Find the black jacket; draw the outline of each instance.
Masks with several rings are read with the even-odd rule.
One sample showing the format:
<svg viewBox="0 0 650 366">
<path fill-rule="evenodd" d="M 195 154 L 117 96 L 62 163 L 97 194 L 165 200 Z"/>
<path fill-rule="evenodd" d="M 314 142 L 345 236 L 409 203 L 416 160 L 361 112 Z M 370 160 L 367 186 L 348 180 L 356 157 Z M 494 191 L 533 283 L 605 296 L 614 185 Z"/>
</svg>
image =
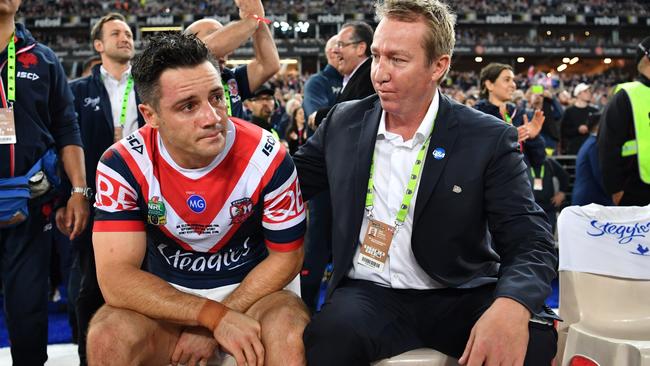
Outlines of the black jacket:
<svg viewBox="0 0 650 366">
<path fill-rule="evenodd" d="M 550 282 L 555 277 L 556 259 L 553 238 L 545 214 L 534 201 L 525 164 L 517 142 L 517 131 L 511 126 L 441 95 L 439 109 L 427 154 L 415 203 L 411 244 L 416 260 L 431 278 L 449 287 L 473 287 L 489 282 L 496 282 L 495 296 L 511 298 L 521 303 L 534 313 L 541 314 L 542 305 L 551 291 Z M 333 273 L 329 289 L 329 295 L 338 286 L 351 268 L 365 211 L 364 207 L 372 157 L 382 110 L 378 96 L 374 95 L 361 100 L 342 103 L 334 106 L 322 125 L 294 156 L 303 195 L 307 199 L 322 191 L 330 190 L 333 216 L 332 235 Z M 447 152 L 441 159 L 430 158 L 436 148 Z"/>
<path fill-rule="evenodd" d="M 112 111 L 108 94 L 101 77 L 100 65 L 95 65 L 90 76 L 72 81 L 70 86 L 75 97 L 74 106 L 78 116 L 84 148 L 87 185 L 95 190 L 95 180 L 97 165 L 102 155 L 114 142 L 114 131 Z M 144 126 L 145 121 L 138 111 L 138 127 Z M 140 102 L 136 91 L 136 105 Z"/>
<path fill-rule="evenodd" d="M 339 103 L 353 100 L 362 99 L 375 93 L 374 87 L 373 87 L 370 75 L 371 67 L 371 58 L 368 58 L 363 62 L 352 76 L 342 91 L 337 97 L 335 103 Z M 332 107 L 325 107 L 318 110 L 315 119 L 316 125 L 319 125 L 329 112 Z"/>
</svg>

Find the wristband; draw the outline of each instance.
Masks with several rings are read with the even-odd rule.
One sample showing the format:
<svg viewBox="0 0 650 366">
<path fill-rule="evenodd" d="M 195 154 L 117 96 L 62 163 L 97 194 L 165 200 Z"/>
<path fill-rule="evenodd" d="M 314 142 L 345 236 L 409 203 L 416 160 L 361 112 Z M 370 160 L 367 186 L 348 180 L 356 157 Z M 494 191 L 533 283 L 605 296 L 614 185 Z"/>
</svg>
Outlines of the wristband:
<svg viewBox="0 0 650 366">
<path fill-rule="evenodd" d="M 255 19 L 257 22 L 259 27 L 259 23 L 262 22 L 263 22 L 268 25 L 269 24 L 271 23 L 271 20 L 263 17 L 261 17 L 256 14 L 251 14 L 253 15 L 249 15 L 249 17 Z"/>
<path fill-rule="evenodd" d="M 198 316 L 198 323 L 213 332 L 216 328 L 229 309 L 224 305 L 218 302 L 210 300 L 207 300 L 201 309 Z"/>
</svg>

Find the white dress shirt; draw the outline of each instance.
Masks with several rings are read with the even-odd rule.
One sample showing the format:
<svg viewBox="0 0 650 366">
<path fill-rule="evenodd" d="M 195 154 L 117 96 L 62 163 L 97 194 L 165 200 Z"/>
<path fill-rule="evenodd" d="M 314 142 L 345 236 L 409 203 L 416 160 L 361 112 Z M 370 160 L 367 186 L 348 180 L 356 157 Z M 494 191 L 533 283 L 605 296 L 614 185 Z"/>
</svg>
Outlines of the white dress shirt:
<svg viewBox="0 0 650 366">
<path fill-rule="evenodd" d="M 131 70 L 131 66 L 124 72 L 119 80 L 116 79 L 101 65 L 100 70 L 103 82 L 109 96 L 113 120 L 113 125 L 116 127 L 121 126 L 120 119 L 123 99 Z M 133 88 L 130 93 L 128 99 L 126 118 L 123 128 L 123 136 L 128 136 L 139 128 L 137 119 L 138 115 L 135 94 L 135 88 Z"/>
<path fill-rule="evenodd" d="M 386 112 L 382 111 L 377 137 L 374 149 L 374 191 L 373 214 L 374 219 L 390 225 L 394 225 L 417 155 L 431 132 L 431 128 L 439 107 L 439 95 L 437 91 L 425 116 L 412 139 L 405 141 L 400 135 L 386 131 L 385 119 Z M 401 289 L 432 289 L 446 287 L 430 278 L 417 262 L 411 248 L 411 238 L 416 199 L 420 183 L 419 179 L 404 222 L 392 239 L 387 258 L 383 271 L 379 272 L 358 263 L 360 244 L 356 250 L 352 267 L 348 274 L 349 278 L 372 281 L 382 286 Z M 365 236 L 368 224 L 368 218 L 365 214 L 359 235 L 359 241 L 362 242 Z M 435 233 L 432 233 L 431 240 L 435 240 Z M 425 153 L 423 164 L 427 157 Z"/>
<path fill-rule="evenodd" d="M 360 67 L 368 58 L 366 58 L 358 64 L 352 72 L 348 75 L 344 75 L 342 82 L 342 86 L 339 93 L 342 93 L 348 83 L 352 77 L 355 73 Z"/>
</svg>

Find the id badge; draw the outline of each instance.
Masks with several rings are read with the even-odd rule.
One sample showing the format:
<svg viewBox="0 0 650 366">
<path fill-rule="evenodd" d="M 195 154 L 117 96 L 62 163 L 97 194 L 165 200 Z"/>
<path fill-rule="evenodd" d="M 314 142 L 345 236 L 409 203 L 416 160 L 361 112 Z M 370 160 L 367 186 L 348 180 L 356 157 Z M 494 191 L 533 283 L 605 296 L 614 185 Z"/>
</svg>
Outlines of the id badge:
<svg viewBox="0 0 650 366">
<path fill-rule="evenodd" d="M 534 178 L 533 186 L 533 190 L 538 191 L 544 190 L 543 189 L 543 180 L 540 178 Z"/>
<path fill-rule="evenodd" d="M 361 245 L 360 254 L 358 258 L 358 263 L 377 272 L 382 273 L 388 256 L 388 252 L 395 232 L 395 227 L 370 218 L 364 239 Z"/>
<path fill-rule="evenodd" d="M 13 144 L 17 143 L 15 124 L 13 109 L 11 108 L 0 108 L 0 144 Z"/>
<path fill-rule="evenodd" d="M 114 142 L 116 142 L 120 141 L 123 137 L 123 127 L 119 126 L 115 126 L 114 129 Z"/>
</svg>

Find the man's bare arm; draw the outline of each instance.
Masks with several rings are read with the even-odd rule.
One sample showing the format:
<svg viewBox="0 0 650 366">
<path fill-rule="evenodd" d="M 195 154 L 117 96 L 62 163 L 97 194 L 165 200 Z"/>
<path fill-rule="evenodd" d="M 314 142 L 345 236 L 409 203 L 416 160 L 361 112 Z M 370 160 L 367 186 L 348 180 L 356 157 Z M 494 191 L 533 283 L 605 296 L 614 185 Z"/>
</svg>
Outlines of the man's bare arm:
<svg viewBox="0 0 650 366">
<path fill-rule="evenodd" d="M 279 55 L 274 41 L 272 37 L 271 32 L 267 24 L 260 22 L 259 27 L 253 35 L 253 45 L 255 56 L 247 68 L 249 88 L 252 92 L 257 89 L 268 80 L 280 70 L 280 64 Z"/>
<path fill-rule="evenodd" d="M 93 237 L 98 282 L 106 303 L 114 307 L 129 309 L 151 318 L 191 326 L 202 326 L 210 329 L 214 337 L 225 350 L 233 355 L 239 365 L 262 365 L 264 358 L 264 350 L 260 340 L 261 332 L 259 323 L 253 319 L 236 311 L 227 310 L 216 319 L 222 305 L 213 301 L 179 291 L 165 281 L 154 275 L 140 269 L 146 250 L 146 232 L 94 232 Z"/>
<path fill-rule="evenodd" d="M 206 299 L 179 291 L 162 279 L 140 269 L 146 250 L 146 232 L 96 232 L 92 235 L 96 261 L 97 279 L 106 303 L 114 307 L 129 309 L 154 319 L 158 319 L 191 326 L 199 325 L 198 316 L 201 309 L 205 303 Z"/>
<path fill-rule="evenodd" d="M 300 249 L 289 252 L 280 252 L 269 250 L 269 256 L 255 267 L 245 278 L 239 286 L 225 299 L 223 303 L 232 309 L 243 312 L 264 296 L 280 290 L 286 286 L 299 272 L 303 262 L 304 254 L 302 246 Z"/>
<path fill-rule="evenodd" d="M 206 45 L 214 57 L 217 58 L 223 57 L 231 53 L 252 36 L 256 30 L 257 26 L 257 20 L 250 18 L 245 18 L 240 20 L 228 23 L 226 26 L 206 36 L 197 35 Z"/>
</svg>

